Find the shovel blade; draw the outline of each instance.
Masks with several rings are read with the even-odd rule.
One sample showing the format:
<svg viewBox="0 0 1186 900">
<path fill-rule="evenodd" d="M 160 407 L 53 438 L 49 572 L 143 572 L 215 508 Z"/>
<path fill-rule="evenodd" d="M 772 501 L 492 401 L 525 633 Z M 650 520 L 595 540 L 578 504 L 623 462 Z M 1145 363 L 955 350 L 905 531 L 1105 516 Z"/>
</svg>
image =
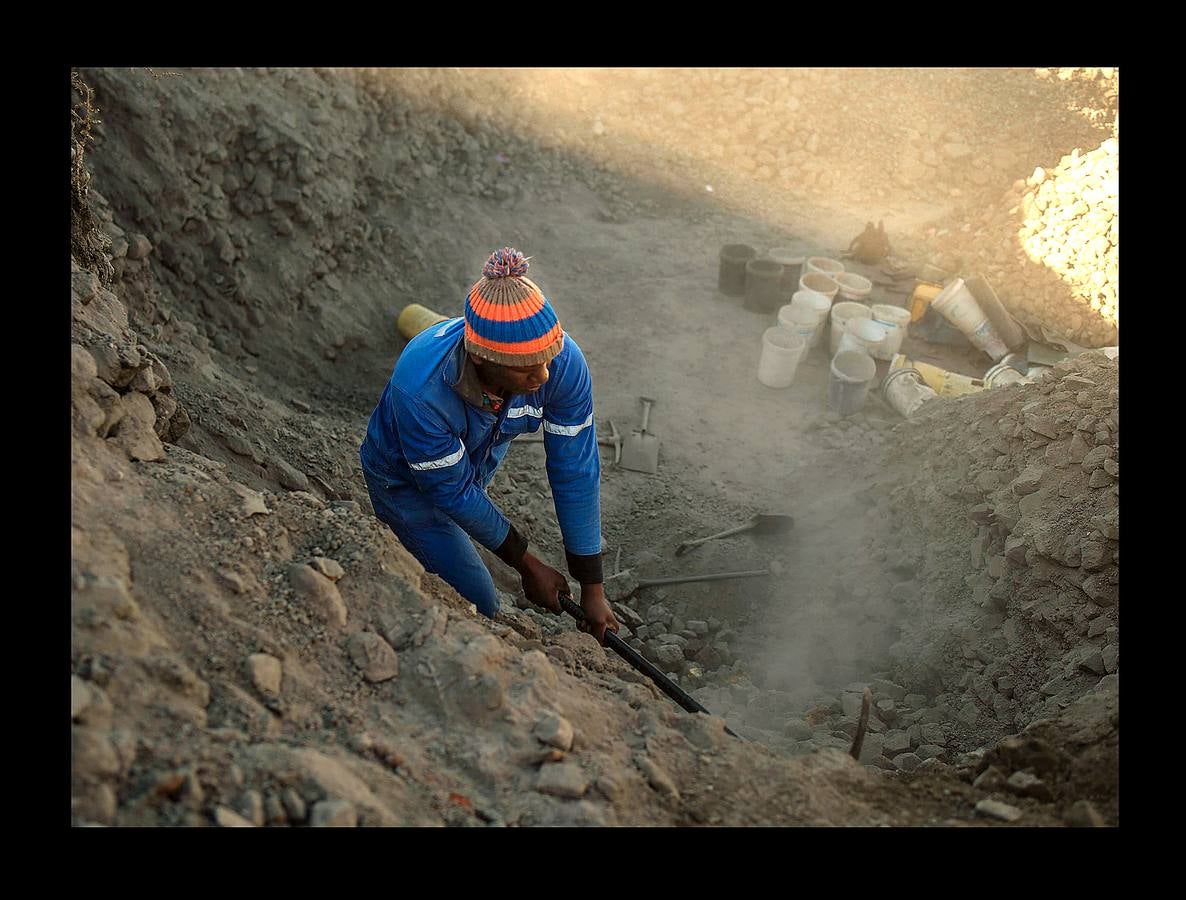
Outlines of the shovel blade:
<svg viewBox="0 0 1186 900">
<path fill-rule="evenodd" d="M 620 466 L 626 469 L 651 474 L 657 474 L 659 444 L 659 440 L 655 435 L 636 431 L 626 437 L 622 445 L 621 453 Z"/>
</svg>

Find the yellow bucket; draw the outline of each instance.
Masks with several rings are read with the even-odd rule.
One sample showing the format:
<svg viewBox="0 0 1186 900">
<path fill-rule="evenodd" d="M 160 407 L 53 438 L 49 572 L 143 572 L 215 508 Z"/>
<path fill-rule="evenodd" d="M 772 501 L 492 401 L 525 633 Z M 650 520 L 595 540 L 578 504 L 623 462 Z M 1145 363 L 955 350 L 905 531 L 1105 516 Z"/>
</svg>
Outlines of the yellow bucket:
<svg viewBox="0 0 1186 900">
<path fill-rule="evenodd" d="M 923 318 L 930 303 L 943 289 L 943 285 L 922 281 L 918 281 L 908 303 L 911 314 L 911 322 L 916 322 Z"/>
<path fill-rule="evenodd" d="M 419 304 L 409 304 L 400 314 L 397 321 L 397 328 L 402 335 L 409 340 L 425 330 L 440 322 L 447 321 L 449 317 L 445 316 Z"/>
<path fill-rule="evenodd" d="M 984 379 L 974 378 L 945 370 L 939 367 L 925 363 L 916 361 L 910 363 L 919 373 L 925 383 L 941 396 L 956 396 L 978 392 L 985 389 Z"/>
</svg>

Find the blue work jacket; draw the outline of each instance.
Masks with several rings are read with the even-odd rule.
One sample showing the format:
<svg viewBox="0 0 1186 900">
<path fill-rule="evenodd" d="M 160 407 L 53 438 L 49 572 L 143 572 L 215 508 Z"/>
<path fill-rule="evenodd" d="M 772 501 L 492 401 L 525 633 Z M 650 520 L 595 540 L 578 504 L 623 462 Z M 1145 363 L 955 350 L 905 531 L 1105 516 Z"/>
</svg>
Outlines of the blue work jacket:
<svg viewBox="0 0 1186 900">
<path fill-rule="evenodd" d="M 507 537 L 511 524 L 484 491 L 515 436 L 543 430 L 547 473 L 571 570 L 574 557 L 601 555 L 600 495 L 600 466 L 589 371 L 580 348 L 566 333 L 562 350 L 548 365 L 550 379 L 533 394 L 508 396 L 498 413 L 466 401 L 457 389 L 465 373 L 464 318 L 455 318 L 425 330 L 410 341 L 401 354 L 371 418 L 359 455 L 365 468 L 389 483 L 415 486 L 481 545 L 495 552 Z"/>
</svg>

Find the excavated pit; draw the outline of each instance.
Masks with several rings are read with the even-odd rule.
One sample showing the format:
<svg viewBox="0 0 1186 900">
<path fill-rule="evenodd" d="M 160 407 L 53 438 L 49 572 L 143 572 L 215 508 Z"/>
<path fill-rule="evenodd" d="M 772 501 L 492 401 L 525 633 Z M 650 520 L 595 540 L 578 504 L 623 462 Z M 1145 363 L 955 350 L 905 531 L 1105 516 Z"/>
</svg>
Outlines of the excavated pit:
<svg viewBox="0 0 1186 900">
<path fill-rule="evenodd" d="M 766 319 L 716 292 L 716 250 L 735 240 L 837 256 L 867 218 L 886 218 L 898 257 L 918 263 L 951 249 L 967 204 L 993 204 L 1033 167 L 1108 138 L 1107 119 L 1074 114 L 1116 100 L 1105 75 L 1055 80 L 1020 71 L 987 74 L 961 128 L 1025 98 L 1058 122 L 1039 137 L 1011 133 L 983 152 L 995 160 L 991 178 L 951 150 L 953 124 L 914 125 L 948 157 L 938 181 L 884 184 L 875 173 L 900 124 L 873 100 L 874 75 L 904 88 L 890 107 L 907 109 L 928 80 L 909 71 L 851 73 L 853 91 L 832 71 L 748 72 L 704 79 L 761 126 L 841 94 L 882 124 L 854 146 L 821 127 L 793 125 L 736 165 L 685 156 L 632 128 L 628 96 L 674 130 L 701 114 L 671 72 L 572 73 L 543 84 L 502 72 L 186 71 L 84 70 L 104 122 L 90 151 L 92 208 L 108 240 L 113 282 L 77 259 L 74 277 L 74 820 L 114 824 L 985 823 L 1117 822 L 1118 364 L 1095 352 L 1061 364 L 1041 382 L 931 403 L 906 423 L 874 391 L 864 411 L 844 420 L 826 411 L 827 354 L 813 349 L 785 392 L 761 387 L 753 376 Z M 591 361 L 598 420 L 626 431 L 640 419 L 639 394 L 657 398 L 650 425 L 663 442 L 658 476 L 620 470 L 603 449 L 602 511 L 608 563 L 649 577 L 772 567 L 769 578 L 640 590 L 620 607 L 632 643 L 724 721 L 686 715 L 565 620 L 516 607 L 517 579 L 486 554 L 506 602 L 496 623 L 481 622 L 440 580 L 426 575 L 371 513 L 355 456 L 368 416 L 403 342 L 393 321 L 409 301 L 453 315 L 486 252 L 509 242 L 535 257 L 532 272 Z M 554 565 L 563 559 L 539 446 L 514 444 L 489 493 Z M 1004 301 L 1029 322 L 1096 344 L 1114 340 L 1114 328 L 1055 285 L 1046 306 L 1010 301 L 1011 281 L 995 282 Z M 678 543 L 744 522 L 758 512 L 789 512 L 797 523 L 786 537 L 737 536 L 674 556 Z M 904 350 L 972 375 L 989 364 L 977 351 L 907 340 Z M 541 758 L 537 719 L 558 713 L 577 728 L 576 744 Z M 527 105 L 522 128 L 510 131 L 477 102 L 481 86 Z M 846 759 L 865 686 L 875 699 L 859 767 Z M 850 270 L 878 279 L 880 268 L 849 261 Z M 771 176 L 798 188 L 771 193 Z M 593 85 L 605 109 L 589 113 Z"/>
</svg>

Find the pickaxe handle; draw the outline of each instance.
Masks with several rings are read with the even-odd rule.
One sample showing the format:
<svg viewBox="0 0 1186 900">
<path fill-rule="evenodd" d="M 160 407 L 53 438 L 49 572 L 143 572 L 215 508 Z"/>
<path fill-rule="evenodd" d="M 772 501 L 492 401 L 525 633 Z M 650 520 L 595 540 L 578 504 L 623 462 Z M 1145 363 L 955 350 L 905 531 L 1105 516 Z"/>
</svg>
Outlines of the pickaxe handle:
<svg viewBox="0 0 1186 900">
<path fill-rule="evenodd" d="M 745 525 L 735 527 L 716 534 L 705 537 L 684 542 L 679 545 L 675 551 L 675 555 L 679 556 L 693 547 L 708 541 L 734 535 L 740 533 L 751 530 L 756 527 L 756 523 L 752 522 Z"/>
</svg>

